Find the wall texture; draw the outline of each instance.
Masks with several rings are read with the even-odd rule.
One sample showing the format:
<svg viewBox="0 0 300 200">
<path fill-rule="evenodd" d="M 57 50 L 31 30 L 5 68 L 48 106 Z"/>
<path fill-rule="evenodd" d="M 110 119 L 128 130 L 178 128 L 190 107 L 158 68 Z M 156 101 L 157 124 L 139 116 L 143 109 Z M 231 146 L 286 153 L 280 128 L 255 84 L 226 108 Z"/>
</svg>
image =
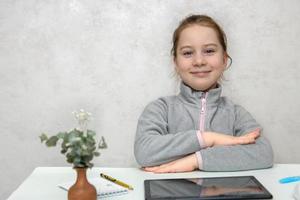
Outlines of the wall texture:
<svg viewBox="0 0 300 200">
<path fill-rule="evenodd" d="M 223 82 L 224 93 L 249 110 L 264 127 L 264 133 L 270 140 L 274 148 L 276 163 L 300 163 L 299 145 L 300 141 L 299 132 L 300 128 L 299 117 L 300 113 L 299 92 L 300 64 L 299 60 L 300 44 L 300 17 L 299 13 L 300 1 L 296 0 L 279 1 L 269 0 L 246 0 L 242 1 L 228 0 L 162 0 L 141 1 L 137 0 L 45 0 L 41 1 L 31 0 L 22 1 L 0 0 L 0 128 L 1 132 L 0 149 L 0 199 L 4 199 L 38 166 L 69 166 L 57 148 L 49 149 L 40 144 L 38 137 L 41 132 L 55 133 L 61 130 L 68 130 L 76 126 L 71 112 L 81 107 L 93 113 L 94 120 L 90 124 L 90 128 L 95 130 L 98 134 L 106 137 L 109 148 L 103 151 L 101 156 L 95 160 L 96 166 L 109 166 L 128 167 L 137 166 L 133 154 L 133 143 L 137 119 L 143 108 L 148 102 L 162 96 L 177 93 L 177 85 L 173 73 L 173 67 L 169 52 L 171 47 L 171 36 L 180 19 L 191 13 L 199 13 L 208 14 L 217 19 L 227 32 L 230 53 L 234 63 L 225 75 L 227 80 Z"/>
</svg>

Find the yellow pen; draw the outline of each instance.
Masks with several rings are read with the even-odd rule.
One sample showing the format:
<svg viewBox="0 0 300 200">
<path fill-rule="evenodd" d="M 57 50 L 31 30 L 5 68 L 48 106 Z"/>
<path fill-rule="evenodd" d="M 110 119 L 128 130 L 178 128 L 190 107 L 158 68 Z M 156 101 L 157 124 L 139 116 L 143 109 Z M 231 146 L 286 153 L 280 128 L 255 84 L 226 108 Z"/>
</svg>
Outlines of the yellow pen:
<svg viewBox="0 0 300 200">
<path fill-rule="evenodd" d="M 133 187 L 121 181 L 109 176 L 102 173 L 100 173 L 100 176 L 103 178 L 115 183 L 116 184 L 117 184 L 126 188 L 130 190 L 133 190 Z"/>
</svg>

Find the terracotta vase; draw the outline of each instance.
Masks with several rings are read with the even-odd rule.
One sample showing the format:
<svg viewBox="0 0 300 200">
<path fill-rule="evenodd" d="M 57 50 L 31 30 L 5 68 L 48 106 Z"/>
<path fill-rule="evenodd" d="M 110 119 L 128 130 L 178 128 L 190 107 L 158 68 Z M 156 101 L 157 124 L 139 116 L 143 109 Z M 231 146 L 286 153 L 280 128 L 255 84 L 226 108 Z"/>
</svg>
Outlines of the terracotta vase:
<svg viewBox="0 0 300 200">
<path fill-rule="evenodd" d="M 96 200 L 97 198 L 97 194 L 96 190 L 94 186 L 88 182 L 86 175 L 86 172 L 87 168 L 73 168 L 76 170 L 77 174 L 77 179 L 74 185 L 70 187 L 69 191 L 68 192 L 68 200 Z"/>
</svg>

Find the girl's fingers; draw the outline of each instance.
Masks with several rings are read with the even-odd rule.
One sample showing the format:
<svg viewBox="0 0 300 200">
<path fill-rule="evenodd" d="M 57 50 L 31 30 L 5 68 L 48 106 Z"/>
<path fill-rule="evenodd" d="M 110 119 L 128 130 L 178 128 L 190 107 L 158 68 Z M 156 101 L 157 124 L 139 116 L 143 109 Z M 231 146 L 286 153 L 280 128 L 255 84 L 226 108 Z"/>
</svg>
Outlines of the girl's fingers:
<svg viewBox="0 0 300 200">
<path fill-rule="evenodd" d="M 169 171 L 167 168 L 168 167 L 157 166 L 159 167 L 153 167 L 145 169 L 145 171 L 149 172 L 160 173 L 165 173 Z"/>
<path fill-rule="evenodd" d="M 168 166 L 172 164 L 173 163 L 165 163 L 167 164 L 158 165 L 160 166 L 149 167 L 145 167 L 144 170 L 150 172 L 156 172 L 154 173 L 161 171 L 161 170 L 166 168 Z"/>
<path fill-rule="evenodd" d="M 144 170 L 145 171 L 152 172 L 158 169 L 160 166 L 156 166 L 152 167 L 147 167 L 143 168 Z"/>
<path fill-rule="evenodd" d="M 175 165 L 173 165 L 169 163 L 170 164 L 164 165 L 163 165 L 154 172 L 157 173 L 173 173 L 177 172 L 175 168 L 173 168 L 177 166 Z"/>
<path fill-rule="evenodd" d="M 247 136 L 252 139 L 254 139 L 254 140 L 260 136 L 260 130 L 258 129 L 246 135 Z"/>
<path fill-rule="evenodd" d="M 175 161 L 173 161 L 165 164 L 163 164 L 159 166 L 151 167 L 147 167 L 146 166 L 145 171 L 157 173 L 168 173 L 175 172 L 174 168 L 173 170 Z"/>
<path fill-rule="evenodd" d="M 254 133 L 259 135 L 260 133 L 260 129 L 258 128 L 256 129 L 250 133 Z"/>
<path fill-rule="evenodd" d="M 169 173 L 172 171 L 166 167 L 162 168 L 160 168 L 153 172 L 158 173 Z"/>
<path fill-rule="evenodd" d="M 250 144 L 255 143 L 256 138 L 258 138 L 260 134 L 260 129 L 255 129 L 255 130 L 249 133 L 248 133 L 245 135 L 238 137 L 238 144 Z"/>
</svg>

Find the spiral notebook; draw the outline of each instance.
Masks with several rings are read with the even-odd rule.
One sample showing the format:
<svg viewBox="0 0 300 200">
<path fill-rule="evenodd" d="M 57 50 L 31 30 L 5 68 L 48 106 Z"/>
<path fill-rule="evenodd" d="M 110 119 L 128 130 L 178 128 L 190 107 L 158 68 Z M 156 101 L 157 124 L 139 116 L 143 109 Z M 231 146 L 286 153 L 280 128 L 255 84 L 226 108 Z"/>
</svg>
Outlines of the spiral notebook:
<svg viewBox="0 0 300 200">
<path fill-rule="evenodd" d="M 89 182 L 94 185 L 97 191 L 97 195 L 100 197 L 107 197 L 121 195 L 126 194 L 128 193 L 128 189 L 125 188 L 103 178 L 99 177 L 100 178 L 91 178 L 90 177 Z M 61 189 L 67 190 L 74 184 L 74 180 L 73 182 L 67 182 L 59 184 L 58 187 L 63 188 Z"/>
</svg>

